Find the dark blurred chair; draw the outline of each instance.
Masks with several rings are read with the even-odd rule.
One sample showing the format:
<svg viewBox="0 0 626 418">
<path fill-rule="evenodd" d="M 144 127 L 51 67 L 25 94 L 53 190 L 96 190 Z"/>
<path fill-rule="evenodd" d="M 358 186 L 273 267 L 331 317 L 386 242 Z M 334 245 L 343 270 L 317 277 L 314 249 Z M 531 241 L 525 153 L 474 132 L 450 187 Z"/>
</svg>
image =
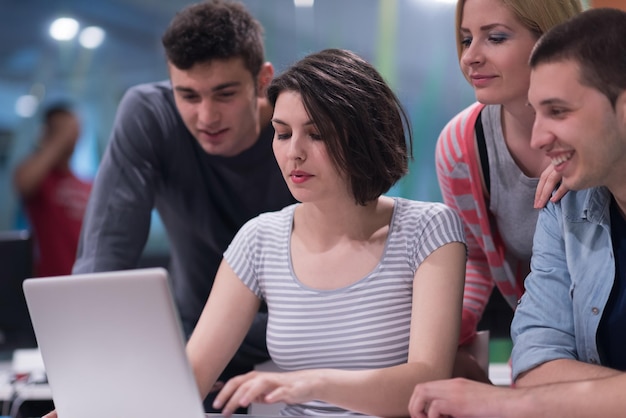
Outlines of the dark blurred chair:
<svg viewBox="0 0 626 418">
<path fill-rule="evenodd" d="M 0 231 L 0 355 L 8 359 L 14 350 L 20 348 L 35 348 L 37 345 L 23 293 L 22 286 L 23 280 L 33 276 L 33 243 L 31 234 L 26 229 L 17 231 Z"/>
<path fill-rule="evenodd" d="M 18 230 L 16 231 L 0 231 L 0 360 L 10 360 L 15 349 L 36 348 L 37 344 L 23 293 L 22 283 L 25 279 L 33 276 L 33 241 L 29 230 Z M 23 401 L 15 399 L 10 403 L 11 417 L 17 418 L 41 416 L 54 408 L 52 400 L 33 400 Z M 3 404 L 3 410 L 7 408 Z"/>
</svg>

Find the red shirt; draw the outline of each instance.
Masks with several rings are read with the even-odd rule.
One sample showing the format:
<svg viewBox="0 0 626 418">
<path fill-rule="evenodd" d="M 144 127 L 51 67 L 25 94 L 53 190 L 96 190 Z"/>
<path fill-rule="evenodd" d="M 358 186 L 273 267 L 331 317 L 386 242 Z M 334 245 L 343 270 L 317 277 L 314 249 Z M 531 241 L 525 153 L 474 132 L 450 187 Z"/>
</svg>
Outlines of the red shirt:
<svg viewBox="0 0 626 418">
<path fill-rule="evenodd" d="M 36 276 L 70 275 L 76 255 L 82 222 L 92 184 L 80 180 L 69 171 L 52 171 L 44 180 L 41 186 L 34 196 L 25 202 L 26 211 L 33 230 L 36 245 L 35 264 L 35 270 Z"/>
</svg>

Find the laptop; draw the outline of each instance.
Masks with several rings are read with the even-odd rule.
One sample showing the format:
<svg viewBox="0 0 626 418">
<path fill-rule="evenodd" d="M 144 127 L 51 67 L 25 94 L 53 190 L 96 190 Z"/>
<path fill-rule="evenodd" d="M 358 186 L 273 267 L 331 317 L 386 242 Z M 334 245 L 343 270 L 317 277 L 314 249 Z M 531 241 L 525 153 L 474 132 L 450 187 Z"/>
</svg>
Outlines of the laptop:
<svg viewBox="0 0 626 418">
<path fill-rule="evenodd" d="M 167 271 L 162 268 L 147 268 L 133 270 L 28 279 L 24 281 L 23 288 L 35 334 L 45 367 L 56 410 L 61 418 L 143 418 L 204 418 L 205 414 L 198 390 L 185 350 L 185 342 L 177 311 L 171 293 Z"/>
</svg>

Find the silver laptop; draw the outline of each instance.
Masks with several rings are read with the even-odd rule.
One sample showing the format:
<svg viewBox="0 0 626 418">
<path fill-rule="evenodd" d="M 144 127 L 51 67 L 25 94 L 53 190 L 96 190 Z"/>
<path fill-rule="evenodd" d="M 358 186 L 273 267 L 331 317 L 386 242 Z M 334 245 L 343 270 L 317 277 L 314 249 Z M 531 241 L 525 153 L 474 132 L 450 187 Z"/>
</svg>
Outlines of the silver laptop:
<svg viewBox="0 0 626 418">
<path fill-rule="evenodd" d="M 29 279 L 24 281 L 23 288 L 36 337 L 42 356 L 56 409 L 60 418 L 143 418 L 204 418 L 203 406 L 185 351 L 184 337 L 169 285 L 167 271 L 161 268 L 151 268 L 124 271 Z"/>
</svg>

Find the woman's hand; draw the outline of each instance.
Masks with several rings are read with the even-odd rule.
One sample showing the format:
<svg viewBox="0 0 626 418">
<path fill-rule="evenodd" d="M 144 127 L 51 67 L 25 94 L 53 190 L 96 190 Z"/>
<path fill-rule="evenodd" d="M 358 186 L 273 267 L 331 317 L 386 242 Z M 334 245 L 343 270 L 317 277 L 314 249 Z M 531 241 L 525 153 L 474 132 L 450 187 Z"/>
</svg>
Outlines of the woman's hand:
<svg viewBox="0 0 626 418">
<path fill-rule="evenodd" d="M 556 171 L 552 165 L 549 165 L 541 174 L 536 191 L 534 203 L 534 208 L 539 209 L 543 208 L 549 201 L 553 202 L 557 202 L 570 190 L 561 183 L 552 196 L 553 191 L 560 182 L 562 178 L 562 175 Z"/>
<path fill-rule="evenodd" d="M 315 387 L 319 385 L 322 374 L 320 370 L 301 370 L 303 371 L 274 373 L 253 371 L 230 379 L 216 397 L 213 407 L 217 409 L 222 408 L 222 414 L 229 417 L 238 407 L 248 407 L 252 402 L 261 403 L 273 403 L 282 402 L 288 404 L 307 402 L 315 399 L 314 392 Z"/>
</svg>

